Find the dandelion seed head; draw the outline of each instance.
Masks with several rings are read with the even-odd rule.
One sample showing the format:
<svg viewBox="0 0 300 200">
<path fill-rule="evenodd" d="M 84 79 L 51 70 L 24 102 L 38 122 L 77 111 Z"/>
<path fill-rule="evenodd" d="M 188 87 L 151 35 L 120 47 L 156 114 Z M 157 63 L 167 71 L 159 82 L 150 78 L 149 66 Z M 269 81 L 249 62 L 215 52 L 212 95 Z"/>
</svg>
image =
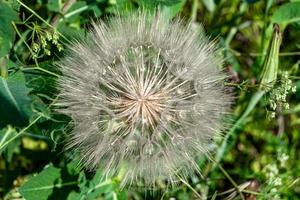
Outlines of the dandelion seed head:
<svg viewBox="0 0 300 200">
<path fill-rule="evenodd" d="M 203 33 L 199 33 L 178 19 L 172 22 L 166 21 L 160 13 L 152 15 L 141 11 L 124 17 L 118 16 L 110 19 L 107 23 L 101 22 L 93 24 L 93 28 L 86 39 L 81 39 L 70 46 L 67 55 L 59 64 L 63 73 L 59 80 L 60 93 L 58 103 L 59 111 L 70 116 L 73 122 L 73 127 L 68 146 L 75 152 L 81 154 L 81 163 L 85 168 L 94 170 L 100 167 L 104 169 L 105 174 L 117 174 L 122 168 L 126 168 L 122 181 L 122 185 L 126 185 L 141 182 L 147 186 L 153 186 L 158 179 L 162 179 L 172 183 L 177 180 L 178 175 L 185 177 L 198 169 L 195 158 L 208 154 L 213 137 L 225 127 L 222 119 L 230 107 L 231 95 L 222 84 L 226 76 L 221 72 L 222 59 L 218 56 L 215 44 L 207 40 Z"/>
</svg>

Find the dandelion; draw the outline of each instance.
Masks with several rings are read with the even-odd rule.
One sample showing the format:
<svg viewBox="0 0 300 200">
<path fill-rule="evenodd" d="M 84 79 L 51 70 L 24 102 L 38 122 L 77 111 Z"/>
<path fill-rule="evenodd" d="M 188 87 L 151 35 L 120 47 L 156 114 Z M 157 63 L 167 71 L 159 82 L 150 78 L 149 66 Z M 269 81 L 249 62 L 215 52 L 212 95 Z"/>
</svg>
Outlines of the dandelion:
<svg viewBox="0 0 300 200">
<path fill-rule="evenodd" d="M 88 33 L 88 37 L 75 42 L 68 49 L 68 54 L 59 64 L 63 73 L 59 80 L 60 97 L 58 101 L 59 111 L 71 117 L 73 122 L 73 127 L 67 147 L 82 156 L 81 163 L 86 169 L 93 170 L 102 167 L 106 175 L 115 175 L 125 168 L 121 185 L 140 184 L 152 187 L 159 178 L 173 184 L 180 177 L 187 177 L 191 173 L 198 172 L 197 158 L 208 154 L 213 142 L 213 138 L 224 129 L 224 116 L 228 111 L 231 101 L 230 93 L 223 84 L 226 77 L 220 69 L 222 61 L 213 42 L 209 42 L 202 33 L 197 32 L 189 25 L 185 25 L 180 19 L 168 23 L 159 12 L 153 15 L 142 12 L 123 17 L 118 16 L 110 19 L 107 24 L 102 22 L 93 24 L 93 30 Z"/>
</svg>

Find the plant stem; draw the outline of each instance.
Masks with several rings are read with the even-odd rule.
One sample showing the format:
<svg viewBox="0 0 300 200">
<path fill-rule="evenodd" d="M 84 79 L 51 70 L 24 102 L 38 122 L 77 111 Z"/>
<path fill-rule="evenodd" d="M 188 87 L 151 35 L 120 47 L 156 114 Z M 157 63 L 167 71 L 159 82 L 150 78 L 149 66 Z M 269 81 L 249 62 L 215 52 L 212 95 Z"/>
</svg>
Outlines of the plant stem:
<svg viewBox="0 0 300 200">
<path fill-rule="evenodd" d="M 15 30 L 17 34 L 26 46 L 30 52 L 32 56 L 34 54 L 33 50 L 31 48 L 27 43 L 26 41 L 21 34 L 16 26 L 15 22 L 12 22 L 12 25 Z"/>
<path fill-rule="evenodd" d="M 63 7 L 61 11 L 61 14 L 58 14 L 54 16 L 50 23 L 53 27 L 56 27 L 58 24 L 62 15 L 66 14 L 68 10 L 72 7 L 72 5 L 76 3 L 76 0 L 70 0 L 66 2 Z"/>
<path fill-rule="evenodd" d="M 217 163 L 217 164 L 219 168 L 226 177 L 231 183 L 239 194 L 242 200 L 245 200 L 244 196 L 240 190 L 238 186 L 235 182 L 226 171 L 221 165 Z"/>
<path fill-rule="evenodd" d="M 201 195 L 187 182 L 178 175 L 176 174 L 180 181 L 186 185 L 187 187 L 191 189 L 194 194 L 200 199 L 203 199 Z"/>
<path fill-rule="evenodd" d="M 53 29 L 55 29 L 55 27 L 53 26 L 41 17 L 33 10 L 19 0 L 16 0 L 17 2 L 25 8 L 39 19 L 48 26 L 52 28 Z M 58 31 L 57 31 L 59 35 L 67 41 L 70 42 L 65 36 Z"/>
<path fill-rule="evenodd" d="M 238 127 L 242 126 L 243 123 L 246 118 L 251 112 L 257 104 L 265 92 L 263 91 L 257 91 L 252 97 L 245 111 L 225 136 L 221 145 L 217 152 L 214 164 L 213 163 L 212 171 L 216 166 L 219 162 L 220 162 L 223 157 L 223 156 L 227 150 L 229 139 L 233 134 Z"/>
<path fill-rule="evenodd" d="M 8 76 L 8 69 L 6 60 L 6 56 L 1 58 L 0 59 L 0 77 L 2 77 L 6 79 Z"/>
<path fill-rule="evenodd" d="M 0 147 L 0 151 L 11 142 L 21 135 L 22 134 L 33 125 L 43 116 L 40 115 L 34 119 L 29 125 L 24 128 L 19 132 L 11 138 L 5 142 L 2 143 L 1 141 Z"/>
</svg>

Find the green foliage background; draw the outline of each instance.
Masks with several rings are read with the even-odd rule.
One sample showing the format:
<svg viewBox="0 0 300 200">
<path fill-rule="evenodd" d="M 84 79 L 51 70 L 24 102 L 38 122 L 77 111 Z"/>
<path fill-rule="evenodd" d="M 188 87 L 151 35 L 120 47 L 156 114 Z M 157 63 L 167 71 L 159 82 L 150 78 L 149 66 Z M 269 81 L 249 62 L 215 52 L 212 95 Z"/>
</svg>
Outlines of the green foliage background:
<svg viewBox="0 0 300 200">
<path fill-rule="evenodd" d="M 115 200 L 130 199 L 134 200 L 145 199 L 262 199 L 299 199 L 300 193 L 300 115 L 299 71 L 300 55 L 300 0 L 294 0 L 109 0 L 0 0 L 0 182 L 0 199 L 11 200 L 23 199 L 30 200 L 42 200 L 51 199 L 60 200 L 111 199 Z M 191 177 L 187 182 L 183 181 L 171 189 L 162 182 L 158 182 L 155 192 L 133 187 L 121 189 L 119 185 L 122 176 L 103 178 L 100 168 L 96 173 L 78 170 L 75 156 L 63 150 L 64 141 L 68 136 L 68 126 L 69 118 L 55 113 L 52 106 L 56 99 L 58 92 L 55 88 L 56 80 L 61 71 L 52 63 L 64 56 L 64 47 L 69 42 L 87 31 L 92 20 L 114 15 L 118 9 L 124 14 L 141 8 L 153 11 L 159 8 L 170 21 L 177 15 L 193 23 L 194 29 L 204 29 L 209 36 L 218 38 L 218 43 L 226 59 L 225 69 L 230 77 L 228 84 L 234 89 L 236 97 L 233 112 L 232 127 L 224 136 L 223 141 L 219 141 L 214 160 L 199 160 L 199 166 L 203 172 L 203 177 Z M 274 22 L 280 26 L 280 35 L 272 34 Z M 271 45 L 273 40 L 278 41 L 277 45 Z M 280 36 L 282 41 L 279 49 Z"/>
</svg>

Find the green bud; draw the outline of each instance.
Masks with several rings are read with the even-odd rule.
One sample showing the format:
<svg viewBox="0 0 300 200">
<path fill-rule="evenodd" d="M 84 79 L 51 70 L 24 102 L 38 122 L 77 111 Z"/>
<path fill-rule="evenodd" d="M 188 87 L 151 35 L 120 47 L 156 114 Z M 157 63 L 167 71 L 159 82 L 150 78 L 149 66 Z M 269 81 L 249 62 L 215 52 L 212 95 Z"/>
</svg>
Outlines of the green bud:
<svg viewBox="0 0 300 200">
<path fill-rule="evenodd" d="M 40 48 L 39 44 L 38 44 L 34 42 L 32 45 L 32 48 L 34 52 L 38 52 Z"/>
<path fill-rule="evenodd" d="M 51 53 L 48 49 L 44 49 L 44 53 L 49 56 L 51 55 Z"/>
<path fill-rule="evenodd" d="M 44 48 L 47 46 L 47 42 L 44 36 L 41 36 L 40 39 L 43 49 Z"/>
<path fill-rule="evenodd" d="M 57 31 L 55 29 L 52 36 L 53 41 L 54 39 L 56 42 L 59 38 L 59 35 Z"/>
<path fill-rule="evenodd" d="M 50 41 L 52 40 L 52 36 L 49 31 L 45 31 L 47 40 Z"/>
<path fill-rule="evenodd" d="M 289 110 L 290 106 L 289 108 L 289 103 L 284 103 L 283 105 L 285 110 Z"/>
<path fill-rule="evenodd" d="M 56 46 L 58 50 L 60 53 L 63 49 L 63 46 L 59 43 L 58 42 Z"/>
<path fill-rule="evenodd" d="M 32 54 L 32 59 L 37 59 L 38 57 L 39 56 L 35 53 Z"/>
<path fill-rule="evenodd" d="M 278 70 L 279 52 L 281 41 L 281 36 L 280 29 L 278 24 L 274 24 L 273 30 L 273 34 L 271 42 L 264 63 L 260 79 L 260 84 L 259 88 L 261 91 L 268 92 L 274 85 L 276 81 L 277 77 Z"/>
</svg>

